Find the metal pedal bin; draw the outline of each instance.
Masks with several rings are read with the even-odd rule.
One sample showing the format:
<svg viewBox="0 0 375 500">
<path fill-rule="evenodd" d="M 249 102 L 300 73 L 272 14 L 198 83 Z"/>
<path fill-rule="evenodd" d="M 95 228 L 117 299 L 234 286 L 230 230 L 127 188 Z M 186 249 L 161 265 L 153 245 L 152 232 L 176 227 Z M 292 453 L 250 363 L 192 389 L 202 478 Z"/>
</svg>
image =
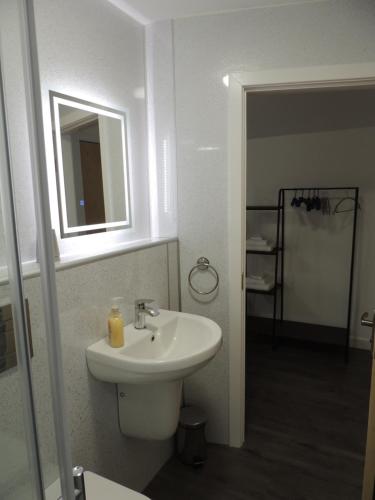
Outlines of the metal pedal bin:
<svg viewBox="0 0 375 500">
<path fill-rule="evenodd" d="M 205 427 L 207 422 L 207 418 L 203 411 L 199 408 L 194 406 L 186 406 L 181 409 L 177 435 L 177 453 L 180 459 L 184 464 L 198 467 L 204 464 L 207 458 L 206 442 L 205 435 Z"/>
</svg>

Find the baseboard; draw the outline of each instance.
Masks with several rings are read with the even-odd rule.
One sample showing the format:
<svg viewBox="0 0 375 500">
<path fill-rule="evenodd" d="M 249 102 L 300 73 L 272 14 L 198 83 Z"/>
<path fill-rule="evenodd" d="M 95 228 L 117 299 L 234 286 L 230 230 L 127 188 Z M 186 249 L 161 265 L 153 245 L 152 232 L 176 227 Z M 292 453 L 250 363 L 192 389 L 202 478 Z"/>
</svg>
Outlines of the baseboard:
<svg viewBox="0 0 375 500">
<path fill-rule="evenodd" d="M 297 340 L 314 342 L 333 345 L 345 345 L 345 340 L 346 330 L 342 328 L 323 325 L 304 323 L 285 320 L 284 325 L 285 337 Z M 259 334 L 266 334 L 270 335 L 272 331 L 272 319 L 263 317 L 248 316 L 247 331 Z M 358 336 L 353 332 L 350 338 L 350 347 L 365 350 L 370 350 L 370 344 L 368 338 L 364 337 Z"/>
<path fill-rule="evenodd" d="M 368 339 L 363 337 L 356 337 L 352 336 L 350 339 L 350 347 L 369 351 L 371 346 L 370 347 L 370 343 Z"/>
</svg>

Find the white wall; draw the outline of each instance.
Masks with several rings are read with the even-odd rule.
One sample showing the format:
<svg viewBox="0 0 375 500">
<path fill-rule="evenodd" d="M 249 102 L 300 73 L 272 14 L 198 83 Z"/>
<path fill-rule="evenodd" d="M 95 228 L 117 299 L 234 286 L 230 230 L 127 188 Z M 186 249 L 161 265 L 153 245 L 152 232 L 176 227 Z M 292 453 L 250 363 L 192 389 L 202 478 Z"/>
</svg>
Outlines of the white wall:
<svg viewBox="0 0 375 500">
<path fill-rule="evenodd" d="M 181 19 L 174 22 L 177 136 L 178 202 L 178 221 L 181 258 L 182 308 L 186 311 L 201 313 L 217 321 L 224 330 L 224 348 L 217 358 L 187 384 L 187 397 L 203 406 L 209 414 L 208 437 L 220 442 L 228 442 L 228 309 L 227 282 L 228 264 L 227 217 L 227 182 L 230 171 L 227 161 L 227 90 L 221 79 L 228 73 L 263 69 L 345 64 L 375 61 L 375 7 L 372 1 L 344 0 L 273 8 L 255 9 L 230 14 Z M 219 294 L 210 303 L 201 304 L 192 297 L 187 286 L 186 279 L 191 267 L 200 255 L 206 255 L 217 268 L 221 278 Z"/>
<path fill-rule="evenodd" d="M 125 198 L 124 163 L 123 158 L 123 149 L 121 127 L 121 121 L 111 118 L 99 115 L 100 146 L 103 181 L 103 186 L 106 221 L 124 221 L 127 216 L 124 202 Z"/>
<path fill-rule="evenodd" d="M 148 237 L 150 233 L 149 221 L 146 104 L 144 94 L 145 83 L 144 28 L 108 2 L 104 0 L 51 2 L 47 0 L 36 0 L 36 18 L 43 99 L 47 158 L 49 166 L 49 177 L 54 226 L 58 228 L 58 217 L 55 184 L 53 148 L 50 114 L 49 95 L 50 90 L 116 109 L 127 111 L 133 212 L 133 228 L 79 237 L 79 242 L 74 238 L 68 238 L 61 241 L 62 254 L 77 253 L 84 248 L 110 246 L 121 242 Z"/>
<path fill-rule="evenodd" d="M 77 153 L 76 148 L 77 144 L 72 139 L 71 135 L 64 134 L 61 138 L 61 149 L 64 160 L 64 173 L 65 193 L 67 212 L 67 218 L 70 226 L 74 226 L 78 225 L 79 215 L 79 205 L 78 200 L 83 198 L 77 192 L 82 185 L 82 180 L 78 186 L 76 180 L 78 176 L 75 167 L 76 163 L 74 157 L 77 156 L 73 153 Z"/>
<path fill-rule="evenodd" d="M 133 228 L 126 231 L 112 231 L 104 234 L 81 237 L 78 244 L 74 237 L 61 241 L 61 254 L 77 253 L 84 243 L 87 248 L 109 246 L 128 240 L 141 239 L 150 236 L 148 193 L 147 134 L 145 88 L 144 28 L 105 0 L 51 2 L 47 0 L 35 0 L 39 58 L 42 86 L 46 143 L 53 225 L 59 232 L 59 228 L 49 94 L 51 90 L 127 112 L 129 127 L 129 158 L 134 174 L 131 178 L 133 194 Z M 0 23 L 4 73 L 6 82 L 7 105 L 9 113 L 9 126 L 18 206 L 21 247 L 24 261 L 35 260 L 35 220 L 33 210 L 33 201 L 28 142 L 28 136 L 19 23 L 18 3 L 10 0 L 5 0 L 1 5 Z M 5 263 L 0 256 L 0 266 Z"/>
<path fill-rule="evenodd" d="M 36 240 L 35 236 L 36 228 L 33 208 L 34 203 L 30 165 L 26 105 L 23 75 L 23 56 L 21 50 L 21 37 L 20 33 L 18 3 L 11 0 L 6 0 L 0 3 L 0 46 L 2 71 L 4 80 L 8 128 L 13 169 L 13 177 L 14 183 L 17 187 L 15 195 L 19 218 L 18 228 L 20 249 L 23 261 L 35 260 L 36 246 Z M 0 268 L 5 265 L 5 250 L 3 242 L 3 234 L 0 234 Z"/>
<path fill-rule="evenodd" d="M 149 165 L 150 187 L 150 200 L 151 234 L 155 237 L 172 237 L 177 235 L 177 192 L 176 169 L 176 138 L 175 113 L 174 54 L 171 21 L 161 21 L 149 25 L 145 27 L 146 45 L 147 95 L 148 117 Z"/>
</svg>

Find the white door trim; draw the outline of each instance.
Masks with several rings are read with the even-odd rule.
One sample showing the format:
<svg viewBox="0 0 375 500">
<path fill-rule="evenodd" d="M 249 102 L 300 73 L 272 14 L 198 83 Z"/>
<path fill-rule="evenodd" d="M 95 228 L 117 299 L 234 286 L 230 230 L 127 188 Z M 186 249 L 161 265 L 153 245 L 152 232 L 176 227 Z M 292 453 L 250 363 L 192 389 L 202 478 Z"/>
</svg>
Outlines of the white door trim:
<svg viewBox="0 0 375 500">
<path fill-rule="evenodd" d="M 275 92 L 302 89 L 322 89 L 346 87 L 356 88 L 364 86 L 375 86 L 375 64 L 354 64 L 349 65 L 319 66 L 237 73 L 229 74 L 228 153 L 228 214 L 229 324 L 229 445 L 237 448 L 243 444 L 245 435 L 245 289 L 241 285 L 245 270 L 245 248 L 246 228 L 245 224 L 246 204 L 246 92 Z"/>
</svg>

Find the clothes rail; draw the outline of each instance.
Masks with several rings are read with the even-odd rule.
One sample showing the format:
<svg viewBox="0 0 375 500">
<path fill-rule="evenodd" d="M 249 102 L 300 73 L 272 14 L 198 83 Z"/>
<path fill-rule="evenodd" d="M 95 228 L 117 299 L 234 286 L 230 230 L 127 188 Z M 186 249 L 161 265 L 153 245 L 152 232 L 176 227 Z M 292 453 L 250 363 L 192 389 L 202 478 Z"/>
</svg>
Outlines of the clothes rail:
<svg viewBox="0 0 375 500">
<path fill-rule="evenodd" d="M 351 241 L 351 253 L 349 271 L 349 284 L 347 306 L 344 351 L 345 349 L 345 361 L 348 362 L 349 358 L 350 332 L 352 313 L 353 284 L 355 265 L 355 257 L 358 219 L 359 201 L 359 188 L 351 186 L 331 187 L 318 186 L 314 187 L 312 186 L 302 187 L 296 187 L 280 188 L 278 196 L 278 213 L 279 215 L 277 223 L 277 241 L 276 246 L 285 249 L 285 226 L 286 222 L 285 211 L 285 194 L 292 191 L 296 192 L 307 191 L 353 191 L 354 208 L 352 212 L 353 216 L 352 236 Z M 275 277 L 281 276 L 280 305 L 280 323 L 282 328 L 284 315 L 284 276 L 285 252 L 282 251 L 280 257 L 276 256 L 276 264 Z M 275 337 L 274 342 L 277 342 Z"/>
</svg>

